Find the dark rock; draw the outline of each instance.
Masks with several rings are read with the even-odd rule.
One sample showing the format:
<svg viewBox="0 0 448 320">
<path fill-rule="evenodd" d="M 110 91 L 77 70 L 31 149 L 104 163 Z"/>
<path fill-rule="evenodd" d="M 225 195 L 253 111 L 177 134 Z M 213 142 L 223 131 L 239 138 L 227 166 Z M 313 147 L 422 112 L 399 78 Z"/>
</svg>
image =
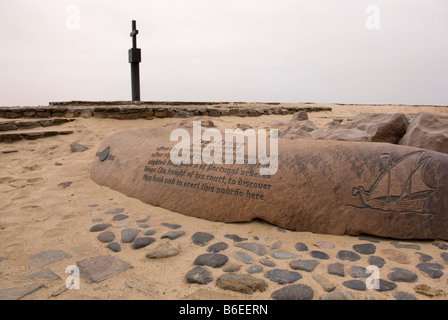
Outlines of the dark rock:
<svg viewBox="0 0 448 320">
<path fill-rule="evenodd" d="M 357 252 L 363 254 L 369 255 L 375 253 L 376 249 L 376 246 L 372 244 L 368 243 L 370 244 L 358 244 L 353 246 L 353 249 Z"/>
<path fill-rule="evenodd" d="M 275 291 L 270 295 L 272 299 L 279 300 L 313 300 L 314 292 L 312 288 L 306 285 L 302 284 L 295 284 L 293 285 L 289 285 Z"/>
<path fill-rule="evenodd" d="M 181 225 L 168 223 L 163 222 L 162 224 L 161 222 L 161 225 L 166 227 L 170 229 L 176 229 L 181 228 Z"/>
<path fill-rule="evenodd" d="M 401 291 L 397 291 L 399 292 L 396 292 L 392 295 L 398 300 L 417 300 L 417 299 L 413 294 Z"/>
<path fill-rule="evenodd" d="M 308 120 L 308 115 L 306 111 L 304 109 L 293 114 L 291 121 L 301 121 Z"/>
<path fill-rule="evenodd" d="M 130 243 L 134 241 L 134 240 L 137 236 L 139 232 L 139 230 L 134 228 L 126 228 L 121 231 L 121 242 L 124 243 Z"/>
<path fill-rule="evenodd" d="M 186 234 L 185 231 L 171 231 L 167 232 L 160 237 L 161 239 L 166 238 L 171 239 L 169 240 L 174 240 Z"/>
<path fill-rule="evenodd" d="M 419 250 L 421 249 L 420 245 L 414 244 L 404 243 L 400 243 L 397 241 L 391 241 L 390 243 L 396 248 L 401 248 L 410 249 Z"/>
<path fill-rule="evenodd" d="M 103 231 L 112 226 L 111 224 L 99 224 L 92 226 L 89 231 L 92 232 L 98 232 Z"/>
<path fill-rule="evenodd" d="M 249 243 L 245 242 L 243 243 L 239 243 L 235 244 L 235 246 L 249 251 L 261 256 L 266 254 L 266 250 L 263 245 L 256 243 Z"/>
<path fill-rule="evenodd" d="M 425 273 L 432 278 L 436 279 L 439 278 L 444 274 L 442 270 L 442 269 L 446 268 L 442 265 L 437 263 L 431 263 L 425 262 L 427 263 L 421 263 L 415 266 L 419 269 L 419 270 Z"/>
<path fill-rule="evenodd" d="M 98 256 L 85 259 L 76 263 L 80 270 L 80 274 L 83 279 L 88 283 L 95 282 L 99 282 L 107 279 L 131 268 L 131 265 L 113 256 Z"/>
<path fill-rule="evenodd" d="M 147 223 L 145 222 L 149 221 L 150 217 L 148 216 L 147 216 L 146 217 L 142 219 L 136 220 L 137 223 Z"/>
<path fill-rule="evenodd" d="M 150 236 L 155 234 L 156 232 L 156 230 L 155 229 L 151 229 L 144 232 L 145 237 L 146 236 Z"/>
<path fill-rule="evenodd" d="M 19 280 L 20 282 L 27 281 L 46 280 L 55 280 L 60 279 L 60 277 L 52 271 L 49 269 L 44 269 L 44 270 L 37 272 L 22 278 Z"/>
<path fill-rule="evenodd" d="M 271 256 L 276 259 L 296 259 L 300 258 L 300 255 L 295 254 L 283 251 L 274 251 L 270 253 Z"/>
<path fill-rule="evenodd" d="M 249 240 L 246 238 L 242 238 L 235 234 L 227 234 L 223 236 L 227 238 L 228 238 L 234 241 L 235 242 L 239 242 Z"/>
<path fill-rule="evenodd" d="M 445 297 L 446 295 L 446 293 L 442 290 L 433 288 L 425 284 L 420 284 L 414 287 L 415 292 L 419 293 L 432 298 L 433 297 Z"/>
<path fill-rule="evenodd" d="M 65 181 L 67 182 L 62 182 L 58 184 L 58 187 L 63 187 L 61 188 L 65 189 L 71 185 L 72 183 L 72 181 Z"/>
<path fill-rule="evenodd" d="M 277 283 L 282 284 L 292 283 L 302 278 L 302 276 L 300 273 L 292 271 L 280 269 L 273 269 L 266 272 L 265 277 L 270 280 Z"/>
<path fill-rule="evenodd" d="M 376 291 L 381 292 L 394 290 L 397 286 L 395 283 L 385 280 L 381 279 L 379 279 L 379 288 L 377 289 L 375 288 Z"/>
<path fill-rule="evenodd" d="M 359 255 L 356 253 L 352 251 L 346 250 L 341 250 L 337 253 L 336 257 L 341 260 L 345 260 L 353 262 L 361 259 Z"/>
<path fill-rule="evenodd" d="M 310 272 L 314 270 L 315 268 L 319 263 L 319 261 L 315 260 L 294 260 L 289 262 L 289 266 L 294 270 L 300 270 Z"/>
<path fill-rule="evenodd" d="M 444 262 L 447 263 L 448 263 L 448 253 L 444 252 L 443 251 L 440 255 Z"/>
<path fill-rule="evenodd" d="M 91 221 L 94 223 L 102 222 L 103 220 L 104 219 L 100 218 L 96 217 L 98 218 L 93 218 Z"/>
<path fill-rule="evenodd" d="M 112 219 L 112 221 L 121 221 L 128 218 L 128 216 L 127 215 L 119 214 L 117 215 L 115 215 Z"/>
<path fill-rule="evenodd" d="M 202 285 L 203 284 L 207 284 L 214 280 L 213 279 L 209 271 L 203 267 L 199 266 L 195 266 L 193 269 L 187 272 L 186 277 L 187 283 L 194 283 Z"/>
<path fill-rule="evenodd" d="M 24 297 L 32 293 L 33 293 L 42 288 L 45 287 L 44 284 L 34 283 L 35 284 L 25 285 L 27 286 L 0 289 L 0 300 L 19 300 Z"/>
<path fill-rule="evenodd" d="M 342 277 L 346 276 L 345 275 L 344 269 L 344 265 L 340 263 L 333 263 L 329 265 L 328 264 L 328 269 L 327 269 L 329 274 L 336 275 Z"/>
<path fill-rule="evenodd" d="M 252 294 L 257 291 L 263 292 L 267 289 L 267 284 L 264 280 L 256 278 L 250 275 L 236 274 L 223 274 L 217 279 L 216 284 L 219 288 L 226 290 L 230 290 L 247 294 Z"/>
<path fill-rule="evenodd" d="M 307 248 L 306 244 L 302 243 L 298 242 L 300 243 L 296 243 L 295 246 L 294 246 L 297 251 L 308 251 L 308 246 Z"/>
<path fill-rule="evenodd" d="M 112 242 L 110 243 L 106 246 L 106 247 L 112 251 L 115 252 L 120 252 L 121 250 L 121 245 L 116 242 Z"/>
<path fill-rule="evenodd" d="M 83 152 L 87 150 L 88 148 L 88 147 L 75 142 L 75 143 L 70 144 L 71 153 L 79 152 Z"/>
<path fill-rule="evenodd" d="M 389 273 L 387 276 L 388 279 L 395 282 L 413 282 L 417 280 L 417 275 L 410 271 L 402 268 L 392 268 L 393 272 Z"/>
<path fill-rule="evenodd" d="M 433 259 L 432 256 L 418 252 L 414 253 L 417 254 L 421 255 L 420 256 L 419 260 L 422 262 L 427 262 Z"/>
<path fill-rule="evenodd" d="M 385 261 L 382 257 L 376 256 L 370 256 L 368 259 L 369 266 L 370 265 L 374 265 L 379 267 L 379 268 L 383 267 L 386 262 Z"/>
<path fill-rule="evenodd" d="M 168 239 L 163 239 L 159 241 L 153 246 L 152 245 L 150 249 L 146 254 L 146 258 L 165 258 L 177 255 L 180 251 L 179 246 L 176 242 Z"/>
<path fill-rule="evenodd" d="M 241 269 L 241 265 L 233 264 L 231 264 L 226 266 L 223 269 L 224 272 L 236 272 L 240 270 Z"/>
<path fill-rule="evenodd" d="M 218 268 L 222 266 L 228 262 L 228 257 L 224 255 L 215 253 L 206 253 L 208 254 L 203 254 L 197 257 L 194 262 L 194 265 L 198 265 L 207 266 L 214 268 Z"/>
<path fill-rule="evenodd" d="M 135 250 L 142 248 L 147 246 L 155 241 L 155 239 L 151 237 L 139 237 L 134 240 L 132 244 L 132 248 Z"/>
<path fill-rule="evenodd" d="M 435 242 L 431 244 L 437 247 L 442 250 L 447 250 L 448 248 L 448 244 L 439 242 Z"/>
<path fill-rule="evenodd" d="M 322 295 L 321 300 L 355 300 L 357 299 L 356 295 L 352 292 L 348 291 L 333 291 L 335 292 L 326 293 L 323 297 Z"/>
<path fill-rule="evenodd" d="M 368 241 L 374 243 L 380 243 L 380 240 L 379 240 L 375 238 L 362 236 L 357 238 L 359 239 L 357 240 L 361 240 Z"/>
<path fill-rule="evenodd" d="M 359 266 L 351 266 L 350 269 L 350 275 L 354 278 L 367 278 L 370 274 L 370 272 L 366 272 L 366 268 Z"/>
<path fill-rule="evenodd" d="M 432 150 L 444 153 L 448 153 L 448 115 L 434 114 L 420 112 L 422 113 L 417 114 L 407 129 L 406 133 L 398 143 L 401 145 L 411 146 L 424 149 Z"/>
<path fill-rule="evenodd" d="M 328 260 L 329 258 L 328 254 L 325 253 L 320 251 L 312 251 L 311 250 L 310 255 L 314 258 L 325 260 Z"/>
<path fill-rule="evenodd" d="M 219 242 L 212 245 L 211 245 L 207 248 L 207 252 L 215 253 L 226 250 L 228 248 L 228 244 L 224 242 Z"/>
<path fill-rule="evenodd" d="M 191 237 L 192 242 L 197 245 L 203 246 L 208 242 L 214 238 L 214 237 L 212 234 L 203 232 L 195 232 Z"/>
<path fill-rule="evenodd" d="M 115 215 L 123 212 L 124 210 L 124 208 L 115 208 L 113 209 L 112 209 L 105 211 L 105 214 L 111 214 Z"/>
<path fill-rule="evenodd" d="M 276 265 L 273 261 L 269 259 L 264 258 L 260 260 L 260 264 L 261 263 L 266 266 L 269 267 L 275 267 Z"/>
<path fill-rule="evenodd" d="M 150 226 L 148 224 L 144 223 L 140 223 L 139 222 L 138 227 L 143 228 L 147 228 Z"/>
<path fill-rule="evenodd" d="M 359 291 L 366 291 L 366 285 L 365 281 L 357 280 L 350 280 L 342 282 L 342 285 L 348 288 Z"/>
<path fill-rule="evenodd" d="M 115 238 L 115 234 L 113 232 L 109 231 L 105 231 L 101 233 L 97 236 L 97 238 L 100 242 L 107 243 L 112 242 Z"/>
</svg>

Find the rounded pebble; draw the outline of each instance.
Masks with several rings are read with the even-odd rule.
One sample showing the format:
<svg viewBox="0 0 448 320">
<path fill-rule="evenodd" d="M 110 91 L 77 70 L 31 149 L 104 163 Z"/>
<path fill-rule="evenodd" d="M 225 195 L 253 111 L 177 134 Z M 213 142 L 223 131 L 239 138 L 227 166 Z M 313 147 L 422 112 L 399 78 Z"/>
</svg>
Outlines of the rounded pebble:
<svg viewBox="0 0 448 320">
<path fill-rule="evenodd" d="M 307 248 L 306 244 L 299 242 L 300 243 L 296 243 L 295 246 L 294 246 L 297 251 L 308 251 L 308 246 Z"/>
<path fill-rule="evenodd" d="M 224 255 L 215 253 L 206 253 L 208 254 L 203 254 L 197 257 L 194 262 L 194 265 L 199 265 L 208 266 L 214 268 L 218 268 L 222 266 L 227 263 L 228 259 L 228 257 Z"/>
<path fill-rule="evenodd" d="M 134 240 L 132 244 L 132 248 L 135 250 L 137 250 L 147 246 L 155 241 L 155 239 L 151 237 L 139 237 Z"/>
<path fill-rule="evenodd" d="M 253 262 L 253 261 L 252 257 L 248 254 L 244 252 L 240 251 L 233 251 L 232 254 L 233 257 L 238 260 L 244 263 L 248 264 L 252 264 Z"/>
<path fill-rule="evenodd" d="M 246 272 L 250 273 L 248 274 L 253 274 L 262 272 L 263 271 L 263 267 L 259 265 L 252 265 L 246 268 Z"/>
<path fill-rule="evenodd" d="M 300 270 L 310 272 L 312 272 L 319 263 L 319 261 L 315 260 L 294 260 L 289 262 L 289 266 L 294 270 Z"/>
<path fill-rule="evenodd" d="M 366 244 L 358 244 L 353 246 L 353 250 L 361 254 L 369 255 L 375 253 L 376 249 L 376 246 L 370 243 Z"/>
<path fill-rule="evenodd" d="M 199 266 L 195 266 L 193 269 L 187 272 L 186 277 L 187 283 L 193 283 L 202 285 L 210 283 L 213 279 L 209 271 L 204 268 L 205 267 Z"/>
<path fill-rule="evenodd" d="M 328 254 L 325 253 L 320 251 L 311 251 L 310 254 L 313 258 L 315 258 L 323 260 L 328 260 L 329 258 Z"/>
<path fill-rule="evenodd" d="M 361 259 L 359 255 L 356 253 L 352 251 L 346 250 L 341 250 L 337 253 L 336 257 L 341 260 L 345 260 L 353 262 Z"/>
<path fill-rule="evenodd" d="M 112 226 L 111 224 L 99 224 L 92 226 L 89 231 L 92 232 L 98 232 L 103 231 Z"/>
<path fill-rule="evenodd" d="M 275 291 L 270 295 L 272 299 L 279 300 L 313 300 L 314 292 L 312 288 L 306 285 L 302 284 L 295 284 L 293 285 L 289 285 Z"/>
<path fill-rule="evenodd" d="M 218 252 L 226 250 L 228 248 L 228 244 L 224 242 L 219 242 L 212 245 L 211 245 L 207 248 L 207 252 L 217 253 Z"/>
<path fill-rule="evenodd" d="M 112 242 L 115 238 L 115 234 L 113 232 L 109 231 L 105 231 L 101 233 L 97 236 L 97 238 L 100 242 L 107 243 Z"/>
<path fill-rule="evenodd" d="M 160 237 L 162 239 L 167 238 L 171 240 L 174 240 L 186 234 L 185 231 L 170 231 L 168 232 L 167 232 Z"/>
<path fill-rule="evenodd" d="M 137 236 L 139 232 L 139 230 L 134 228 L 126 228 L 121 231 L 121 242 L 124 243 L 130 243 L 134 241 L 134 240 Z"/>
<path fill-rule="evenodd" d="M 302 278 L 302 276 L 300 273 L 292 271 L 281 269 L 273 269 L 266 272 L 265 277 L 270 280 L 279 284 L 285 284 L 292 283 Z"/>
<path fill-rule="evenodd" d="M 417 275 L 410 271 L 402 268 L 393 268 L 391 273 L 388 274 L 387 277 L 389 280 L 397 282 L 413 282 L 417 280 Z"/>
<path fill-rule="evenodd" d="M 203 232 L 195 232 L 191 237 L 192 242 L 197 245 L 204 246 L 207 242 L 211 241 L 214 237 L 212 234 Z"/>
<path fill-rule="evenodd" d="M 110 243 L 106 246 L 106 247 L 112 251 L 115 252 L 120 252 L 121 250 L 121 245 L 116 242 L 112 242 Z"/>
<path fill-rule="evenodd" d="M 128 216 L 123 214 L 119 214 L 115 215 L 112 219 L 112 221 L 121 221 L 128 218 Z"/>
<path fill-rule="evenodd" d="M 156 232 L 156 230 L 155 229 L 151 229 L 144 232 L 145 237 L 146 236 L 150 236 L 155 234 Z"/>
</svg>

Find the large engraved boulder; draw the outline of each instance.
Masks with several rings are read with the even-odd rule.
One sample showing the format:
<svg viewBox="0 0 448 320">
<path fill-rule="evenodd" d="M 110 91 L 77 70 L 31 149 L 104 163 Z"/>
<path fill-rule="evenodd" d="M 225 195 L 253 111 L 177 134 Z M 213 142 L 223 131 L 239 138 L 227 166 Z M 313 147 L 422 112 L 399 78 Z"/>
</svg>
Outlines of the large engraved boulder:
<svg viewBox="0 0 448 320">
<path fill-rule="evenodd" d="M 260 175 L 262 164 L 239 164 L 195 163 L 175 165 L 171 160 L 171 150 L 179 141 L 170 141 L 170 134 L 173 128 L 139 130 L 117 133 L 105 139 L 100 145 L 91 169 L 91 179 L 98 184 L 116 190 L 149 204 L 190 216 L 221 222 L 236 222 L 249 221 L 258 218 L 287 229 L 337 235 L 358 235 L 362 233 L 402 239 L 448 239 L 448 155 L 428 150 L 385 143 L 278 139 L 278 170 L 270 175 Z M 271 147 L 266 150 L 272 155 L 275 151 L 271 140 Z M 257 139 L 259 145 L 264 141 Z"/>
</svg>

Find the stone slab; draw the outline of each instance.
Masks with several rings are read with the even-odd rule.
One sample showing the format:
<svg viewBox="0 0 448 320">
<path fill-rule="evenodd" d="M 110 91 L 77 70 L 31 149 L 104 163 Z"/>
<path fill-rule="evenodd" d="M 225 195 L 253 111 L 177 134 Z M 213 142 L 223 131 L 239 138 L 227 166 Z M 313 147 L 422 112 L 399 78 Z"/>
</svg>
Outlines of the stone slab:
<svg viewBox="0 0 448 320">
<path fill-rule="evenodd" d="M 80 275 L 82 279 L 89 283 L 95 282 L 96 283 L 107 279 L 127 270 L 127 269 L 131 268 L 131 265 L 124 261 L 123 261 L 116 257 L 112 256 L 97 256 L 78 261 L 76 263 L 80 270 Z"/>
<path fill-rule="evenodd" d="M 71 258 L 72 256 L 61 250 L 46 250 L 48 251 L 43 251 L 39 253 L 30 255 L 29 258 L 29 269 L 31 270 L 35 270 L 52 263 L 61 260 L 65 258 Z"/>
<path fill-rule="evenodd" d="M 270 176 L 260 176 L 258 164 L 201 164 L 175 165 L 168 159 L 171 150 L 179 141 L 170 141 L 171 127 L 120 132 L 106 138 L 100 145 L 91 166 L 91 179 L 98 184 L 118 191 L 149 204 L 194 217 L 223 222 L 244 222 L 259 218 L 286 229 L 338 235 L 346 234 L 353 235 L 365 234 L 402 239 L 448 239 L 448 183 L 448 155 L 429 150 L 385 143 L 332 141 L 307 141 L 278 139 L 278 171 Z M 98 155 L 109 146 L 109 157 L 101 162 Z"/>
</svg>

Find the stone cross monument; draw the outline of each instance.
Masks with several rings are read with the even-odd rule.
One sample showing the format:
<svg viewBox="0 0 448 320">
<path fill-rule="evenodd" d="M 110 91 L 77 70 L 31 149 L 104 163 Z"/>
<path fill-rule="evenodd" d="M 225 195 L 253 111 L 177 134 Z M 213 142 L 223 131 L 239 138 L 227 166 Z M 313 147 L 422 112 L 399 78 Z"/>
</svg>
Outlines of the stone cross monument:
<svg viewBox="0 0 448 320">
<path fill-rule="evenodd" d="M 141 49 L 137 48 L 137 37 L 138 31 L 136 28 L 136 21 L 132 19 L 132 31 L 130 35 L 133 41 L 133 47 L 129 51 L 129 62 L 131 65 L 131 75 L 132 97 L 132 101 L 140 101 L 140 87 L 139 68 L 139 64 L 141 61 Z"/>
</svg>

